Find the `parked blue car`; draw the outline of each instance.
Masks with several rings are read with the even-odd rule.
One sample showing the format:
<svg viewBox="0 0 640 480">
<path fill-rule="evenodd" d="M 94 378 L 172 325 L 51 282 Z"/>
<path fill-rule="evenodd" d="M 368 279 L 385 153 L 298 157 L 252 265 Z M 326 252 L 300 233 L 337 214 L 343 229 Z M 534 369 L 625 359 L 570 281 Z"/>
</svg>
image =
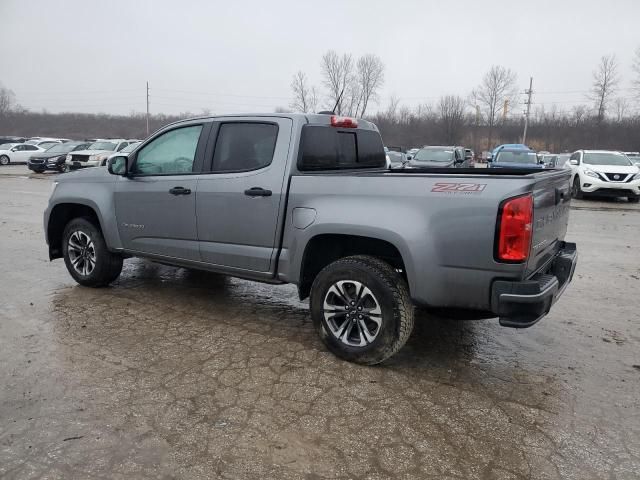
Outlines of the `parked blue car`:
<svg viewBox="0 0 640 480">
<path fill-rule="evenodd" d="M 489 168 L 524 168 L 545 169 L 544 164 L 540 162 L 535 151 L 531 150 L 528 146 L 521 144 L 505 144 L 497 147 L 493 150 L 491 158 L 488 163 Z"/>
</svg>

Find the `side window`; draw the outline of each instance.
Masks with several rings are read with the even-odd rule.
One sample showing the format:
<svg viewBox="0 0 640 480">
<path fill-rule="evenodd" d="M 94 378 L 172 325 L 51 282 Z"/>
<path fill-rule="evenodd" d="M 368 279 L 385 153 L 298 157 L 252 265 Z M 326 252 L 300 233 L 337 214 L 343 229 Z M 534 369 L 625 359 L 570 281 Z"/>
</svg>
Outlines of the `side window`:
<svg viewBox="0 0 640 480">
<path fill-rule="evenodd" d="M 195 155 L 202 127 L 200 124 L 176 129 L 167 132 L 154 139 L 139 152 L 136 158 L 134 173 L 148 175 L 171 174 L 183 174 L 192 172 Z"/>
<path fill-rule="evenodd" d="M 278 126 L 274 124 L 233 122 L 221 124 L 218 134 L 213 159 L 213 172 L 227 172 L 256 170 L 270 165 L 273 158 L 278 131 Z"/>
<path fill-rule="evenodd" d="M 23 149 L 32 151 L 34 150 L 38 150 L 38 148 L 36 146 L 32 145 L 25 145 Z M 44 143 L 46 144 L 42 144 L 41 148 L 45 148 L 45 149 L 53 145 L 54 144 L 50 144 Z"/>
<path fill-rule="evenodd" d="M 118 151 L 118 152 L 125 148 L 127 145 L 128 147 L 128 142 L 121 142 L 121 143 L 118 147 L 116 151 Z"/>
<path fill-rule="evenodd" d="M 13 151 L 22 151 L 26 150 L 24 148 L 25 145 L 23 144 L 21 145 L 17 145 L 13 147 Z"/>
</svg>

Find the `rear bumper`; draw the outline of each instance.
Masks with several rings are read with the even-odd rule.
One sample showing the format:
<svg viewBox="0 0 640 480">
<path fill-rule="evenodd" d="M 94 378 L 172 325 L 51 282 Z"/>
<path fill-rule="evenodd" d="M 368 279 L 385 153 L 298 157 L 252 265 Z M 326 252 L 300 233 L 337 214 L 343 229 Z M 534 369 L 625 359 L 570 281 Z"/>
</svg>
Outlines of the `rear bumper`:
<svg viewBox="0 0 640 480">
<path fill-rule="evenodd" d="M 550 311 L 551 307 L 559 297 L 572 279 L 577 262 L 577 256 L 576 243 L 565 243 L 546 269 L 527 280 L 518 282 L 498 280 L 493 283 L 491 301 L 492 311 L 499 316 L 499 321 L 502 326 L 518 328 L 524 328 L 529 327 L 536 323 Z"/>
</svg>

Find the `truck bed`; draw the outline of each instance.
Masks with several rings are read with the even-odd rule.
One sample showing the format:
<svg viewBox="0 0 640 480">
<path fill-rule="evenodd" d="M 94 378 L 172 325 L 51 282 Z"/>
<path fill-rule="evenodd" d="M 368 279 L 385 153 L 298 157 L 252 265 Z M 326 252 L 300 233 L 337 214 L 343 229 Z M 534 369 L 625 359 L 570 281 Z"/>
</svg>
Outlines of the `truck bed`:
<svg viewBox="0 0 640 480">
<path fill-rule="evenodd" d="M 280 271 L 283 280 L 296 281 L 296 268 L 304 252 L 297 251 L 297 245 L 304 245 L 316 235 L 329 234 L 358 235 L 382 239 L 397 247 L 403 258 L 413 300 L 419 303 L 439 307 L 490 308 L 490 291 L 492 282 L 497 278 L 523 280 L 542 267 L 557 251 L 566 231 L 569 193 L 569 172 L 565 170 L 479 169 L 428 169 L 348 171 L 292 175 L 290 182 L 286 217 L 291 219 L 295 212 L 313 212 L 314 222 L 303 229 L 284 229 L 283 250 L 286 263 Z M 508 198 L 530 193 L 534 196 L 534 228 L 530 258 L 526 263 L 508 264 L 497 262 L 494 255 L 497 217 L 500 203 Z M 557 205 L 556 200 L 561 193 L 563 202 Z"/>
</svg>

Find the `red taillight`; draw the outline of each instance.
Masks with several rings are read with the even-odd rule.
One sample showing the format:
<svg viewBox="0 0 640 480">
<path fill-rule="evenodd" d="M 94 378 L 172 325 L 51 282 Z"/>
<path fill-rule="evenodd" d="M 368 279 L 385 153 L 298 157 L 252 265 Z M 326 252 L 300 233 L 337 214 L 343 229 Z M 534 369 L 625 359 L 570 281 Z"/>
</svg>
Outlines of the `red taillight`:
<svg viewBox="0 0 640 480">
<path fill-rule="evenodd" d="M 350 128 L 357 128 L 357 120 L 349 117 L 335 116 L 331 116 L 331 126 L 335 127 Z"/>
<path fill-rule="evenodd" d="M 503 203 L 499 215 L 499 219 L 497 243 L 497 260 L 509 262 L 522 262 L 528 258 L 530 247 L 532 234 L 533 210 L 533 199 L 531 194 L 507 200 Z"/>
</svg>

